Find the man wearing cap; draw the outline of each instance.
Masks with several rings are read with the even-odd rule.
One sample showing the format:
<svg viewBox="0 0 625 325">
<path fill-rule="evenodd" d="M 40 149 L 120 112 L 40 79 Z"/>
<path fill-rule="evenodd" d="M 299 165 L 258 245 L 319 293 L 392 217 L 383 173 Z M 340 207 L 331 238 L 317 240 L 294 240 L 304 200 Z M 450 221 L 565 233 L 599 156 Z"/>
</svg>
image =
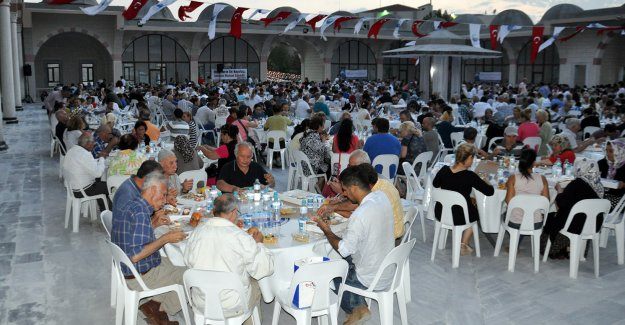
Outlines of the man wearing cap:
<svg viewBox="0 0 625 325">
<path fill-rule="evenodd" d="M 511 126 L 505 128 L 504 133 L 504 137 L 502 140 L 498 140 L 493 143 L 490 148 L 492 152 L 491 153 L 491 158 L 497 156 L 509 156 L 514 155 L 515 157 L 519 157 L 524 145 L 517 140 L 518 135 L 518 131 L 517 127 Z"/>
</svg>

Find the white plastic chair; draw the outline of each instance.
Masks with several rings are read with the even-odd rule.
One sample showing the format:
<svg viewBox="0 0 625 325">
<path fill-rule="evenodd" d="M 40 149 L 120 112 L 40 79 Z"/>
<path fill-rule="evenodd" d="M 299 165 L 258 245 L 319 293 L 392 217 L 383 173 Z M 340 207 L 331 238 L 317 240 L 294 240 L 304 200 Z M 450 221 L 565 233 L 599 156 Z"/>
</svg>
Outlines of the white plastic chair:
<svg viewBox="0 0 625 325">
<path fill-rule="evenodd" d="M 450 134 L 451 144 L 452 142 L 452 147 L 455 148 L 460 142 L 464 140 L 464 132 L 454 132 Z"/>
<path fill-rule="evenodd" d="M 495 147 L 493 147 L 496 141 L 501 140 L 504 138 L 502 137 L 494 137 L 489 141 L 488 148 L 488 153 L 492 153 L 492 152 Z"/>
<path fill-rule="evenodd" d="M 443 157 L 447 154 L 454 151 L 454 147 L 450 148 L 446 147 L 440 135 L 441 134 L 437 132 L 437 134 L 439 142 L 439 151 L 437 157 L 434 161 L 435 162 L 439 161 L 441 157 Z"/>
<path fill-rule="evenodd" d="M 595 277 L 599 277 L 599 233 L 596 229 L 597 216 L 602 213 L 606 218 L 610 208 L 610 202 L 605 199 L 586 199 L 578 202 L 573 206 L 567 218 L 565 225 L 559 233 L 569 238 L 570 244 L 570 270 L 569 274 L 571 278 L 577 278 L 579 262 L 583 255 L 582 244 L 587 240 L 592 240 L 593 244 L 593 249 L 594 269 Z M 581 233 L 577 234 L 570 233 L 568 230 L 573 218 L 577 214 L 585 214 L 586 218 Z M 548 239 L 543 258 L 543 263 L 547 259 L 551 244 Z"/>
<path fill-rule="evenodd" d="M 397 169 L 399 168 L 399 156 L 391 154 L 384 154 L 376 156 L 372 163 L 372 165 L 375 169 L 378 165 L 382 167 L 382 171 L 380 174 L 382 175 L 393 183 L 394 183 L 395 177 L 397 173 Z M 394 165 L 396 167 L 395 172 L 391 175 L 390 167 Z"/>
<path fill-rule="evenodd" d="M 331 158 L 331 168 L 333 168 L 336 166 L 340 167 L 337 175 L 339 174 L 348 167 L 350 154 L 344 153 L 332 153 Z"/>
<path fill-rule="evenodd" d="M 431 255 L 431 260 L 434 261 L 437 244 L 442 248 L 444 248 L 447 230 L 452 230 L 452 268 L 457 268 L 459 265 L 459 261 L 462 232 L 469 228 L 473 228 L 473 234 L 476 256 L 480 258 L 480 248 L 477 221 L 471 223 L 469 219 L 467 203 L 464 197 L 459 193 L 452 191 L 434 188 L 432 192 L 432 198 L 430 204 L 433 212 L 437 202 L 442 205 L 440 221 L 434 218 L 435 224 L 435 231 Z M 453 206 L 458 206 L 462 208 L 465 220 L 465 224 L 461 225 L 455 225 L 453 220 L 452 209 Z M 441 230 L 446 233 L 441 235 Z"/>
<path fill-rule="evenodd" d="M 71 214 L 73 223 L 73 232 L 79 232 L 79 220 L 81 213 L 88 217 L 90 216 L 92 220 L 97 220 L 97 200 L 99 199 L 103 200 L 105 206 L 105 210 L 109 210 L 109 208 L 106 195 L 102 194 L 93 196 L 87 196 L 83 189 L 77 190 L 82 194 L 82 198 L 77 197 L 71 185 L 66 180 L 65 184 L 66 190 L 66 201 L 65 224 L 65 228 L 69 227 L 70 214 Z M 87 203 L 87 205 L 83 206 L 83 203 Z M 85 207 L 84 212 L 82 207 Z"/>
<path fill-rule="evenodd" d="M 617 253 L 617 261 L 619 265 L 624 264 L 625 240 L 625 224 L 624 220 L 625 204 L 625 197 L 624 195 L 604 221 L 601 233 L 601 247 L 607 247 L 608 237 L 613 229 L 615 233 Z"/>
<path fill-rule="evenodd" d="M 297 164 L 294 158 L 293 157 L 293 151 L 288 145 L 287 148 L 286 153 L 288 165 L 288 171 L 287 186 L 286 190 L 289 191 L 297 188 L 298 175 L 297 168 Z"/>
<path fill-rule="evenodd" d="M 455 154 L 449 154 L 444 157 L 443 162 L 446 164 L 451 164 L 452 162 L 455 158 Z"/>
<path fill-rule="evenodd" d="M 405 212 L 404 233 L 400 244 L 406 243 L 412 239 L 412 227 L 419 213 L 421 215 L 423 234 L 423 240 L 425 243 L 425 231 L 423 221 L 423 213 L 421 208 L 416 206 L 412 206 Z M 406 302 L 411 302 L 411 294 L 410 271 L 410 260 L 408 257 L 404 266 L 405 270 L 404 271 L 401 285 L 404 287 Z"/>
<path fill-rule="evenodd" d="M 414 160 L 411 167 L 415 170 L 416 174 L 420 181 L 422 186 L 424 186 L 425 179 L 427 175 L 427 170 L 431 160 L 433 156 L 433 151 L 427 151 L 419 154 Z M 417 165 L 419 167 L 417 170 Z"/>
<path fill-rule="evenodd" d="M 257 304 L 252 310 L 249 310 L 245 291 L 240 279 L 236 274 L 228 272 L 212 271 L 207 270 L 189 269 L 183 274 L 184 289 L 193 311 L 195 324 L 241 324 L 247 320 L 251 316 L 255 325 L 260 325 L 260 318 Z M 225 317 L 221 303 L 220 294 L 224 291 L 230 291 L 235 293 L 239 296 L 240 306 L 243 312 L 241 315 L 229 318 Z M 203 293 L 204 299 L 204 306 L 198 306 L 193 302 L 192 290 L 198 290 Z"/>
<path fill-rule="evenodd" d="M 318 179 L 323 178 L 325 182 L 327 179 L 326 174 L 314 174 L 314 170 L 311 165 L 309 158 L 301 151 L 295 151 L 292 153 L 296 163 L 296 171 L 297 171 L 295 183 L 301 185 L 300 189 L 306 191 L 315 192 L 313 191 L 321 192 L 321 190 L 316 188 Z M 306 166 L 311 174 L 309 175 L 304 175 L 303 168 L 304 164 Z"/>
<path fill-rule="evenodd" d="M 408 324 L 408 318 L 406 306 L 406 300 L 404 288 L 402 285 L 406 268 L 402 267 L 406 262 L 416 242 L 416 238 L 406 242 L 392 249 L 382 262 L 369 288 L 365 290 L 347 285 L 342 286 L 342 291 L 338 296 L 340 301 L 343 292 L 352 292 L 366 298 L 368 304 L 370 304 L 370 299 L 375 299 L 378 303 L 380 314 L 380 320 L 382 325 L 393 325 L 394 295 L 397 295 L 398 304 L 402 325 Z M 386 290 L 373 290 L 377 285 L 380 278 L 387 268 L 395 266 L 395 270 L 391 286 Z"/>
<path fill-rule="evenodd" d="M 198 182 L 202 181 L 205 185 L 207 180 L 207 175 L 205 170 L 203 169 L 199 169 L 197 170 L 187 171 L 180 174 L 179 177 L 180 181 L 184 182 L 187 179 L 192 179 L 193 181 L 193 185 L 191 190 L 195 190 L 198 186 Z"/>
<path fill-rule="evenodd" d="M 105 230 L 107 235 L 107 239 L 109 240 L 111 239 L 112 225 L 112 211 L 106 210 L 101 212 L 100 217 L 103 226 Z M 111 307 L 116 307 L 116 295 L 118 282 L 116 273 L 115 264 L 116 263 L 112 262 L 111 275 Z M 121 324 L 121 316 L 118 323 L 116 318 L 116 324 Z"/>
<path fill-rule="evenodd" d="M 584 128 L 583 133 L 583 140 L 585 140 L 591 137 L 593 133 L 602 129 L 599 127 L 592 126 L 588 126 Z"/>
<path fill-rule="evenodd" d="M 119 285 L 117 289 L 117 304 L 123 303 L 124 321 L 125 325 L 136 325 L 138 306 L 140 300 L 173 291 L 177 293 L 180 303 L 186 324 L 191 324 L 184 291 L 181 285 L 175 284 L 153 289 L 148 288 L 124 251 L 117 245 L 107 240 L 109 245 L 116 270 Z M 128 286 L 121 267 L 123 263 L 132 273 L 142 290 L 142 291 L 131 290 Z"/>
<path fill-rule="evenodd" d="M 402 164 L 406 177 L 406 182 L 407 186 L 406 199 L 415 203 L 417 209 L 421 211 L 425 210 L 424 209 L 423 204 L 423 198 L 425 194 L 425 190 L 422 188 L 413 168 L 407 161 Z M 425 243 L 426 239 L 424 216 L 421 212 L 421 222 L 423 240 Z"/>
<path fill-rule="evenodd" d="M 523 144 L 527 146 L 537 152 L 538 152 L 539 149 L 542 143 L 542 139 L 539 137 L 528 137 L 523 140 Z"/>
<path fill-rule="evenodd" d="M 534 271 L 536 274 L 539 270 L 540 248 L 540 238 L 542 231 L 542 224 L 540 229 L 534 229 L 534 211 L 539 209 L 545 221 L 550 205 L 549 201 L 546 197 L 538 195 L 517 195 L 509 202 L 505 220 L 500 226 L 494 253 L 495 258 L 499 255 L 506 230 L 510 235 L 509 257 L 508 266 L 508 271 L 514 272 L 515 265 L 520 235 L 530 235 L 532 238 L 532 255 L 534 259 Z M 523 212 L 523 218 L 518 230 L 509 226 L 511 216 L 514 209 L 521 209 Z"/>
<path fill-rule="evenodd" d="M 215 121 L 215 130 L 219 130 L 222 126 L 226 124 L 227 117 L 217 117 Z M 217 131 L 216 146 L 219 146 L 220 142 L 220 139 L 221 133 Z"/>
<path fill-rule="evenodd" d="M 281 309 L 283 309 L 296 319 L 297 324 L 310 324 L 312 317 L 318 317 L 320 324 L 323 317 L 326 321 L 329 318 L 331 324 L 337 324 L 338 312 L 340 301 L 335 293 L 331 291 L 330 284 L 333 279 L 340 278 L 341 282 L 339 289 L 343 287 L 348 271 L 348 263 L 342 259 L 323 262 L 307 264 L 300 266 L 294 274 L 289 287 L 279 292 L 274 303 L 274 308 L 272 321 L 272 325 L 278 325 Z M 314 296 L 312 302 L 312 306 L 300 309 L 292 304 L 292 300 L 298 285 L 305 282 L 312 282 L 314 285 Z"/>
<path fill-rule="evenodd" d="M 130 177 L 131 176 L 125 175 L 111 175 L 113 176 L 108 176 L 106 180 L 107 186 L 108 191 L 110 199 L 112 200 L 116 190 L 120 187 L 122 183 Z"/>
<path fill-rule="evenodd" d="M 266 147 L 267 155 L 267 162 L 269 169 L 272 169 L 273 157 L 273 152 L 279 152 L 280 154 L 282 165 L 281 164 L 283 171 L 286 164 L 285 157 L 286 148 L 288 143 L 288 139 L 285 131 L 277 130 L 272 131 L 268 131 L 266 136 L 267 140 L 267 149 Z M 283 140 L 285 144 L 285 148 L 280 148 L 280 140 Z"/>
</svg>

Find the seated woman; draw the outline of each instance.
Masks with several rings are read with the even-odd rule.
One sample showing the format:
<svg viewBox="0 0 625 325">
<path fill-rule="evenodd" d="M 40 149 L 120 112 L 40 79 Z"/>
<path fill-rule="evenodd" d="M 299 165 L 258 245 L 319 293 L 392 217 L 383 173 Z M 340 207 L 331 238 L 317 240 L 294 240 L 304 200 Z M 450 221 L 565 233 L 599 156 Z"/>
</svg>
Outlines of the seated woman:
<svg viewBox="0 0 625 325">
<path fill-rule="evenodd" d="M 415 158 L 420 154 L 428 150 L 427 149 L 424 139 L 421 135 L 421 131 L 416 128 L 414 122 L 406 121 L 401 123 L 399 130 L 399 134 L 401 138 L 400 165 L 398 172 L 401 175 L 405 175 L 402 165 L 404 161 L 412 164 Z"/>
<path fill-rule="evenodd" d="M 220 134 L 222 144 L 216 148 L 205 145 L 197 147 L 207 158 L 218 161 L 216 166 L 214 165 L 210 166 L 206 169 L 208 178 L 207 186 L 216 184 L 216 177 L 218 176 L 221 169 L 225 164 L 235 159 L 234 152 L 237 143 L 238 129 L 235 125 L 223 125 L 220 130 Z"/>
<path fill-rule="evenodd" d="M 136 122 L 132 132 L 132 135 L 137 139 L 138 143 L 144 143 L 144 145 L 149 146 L 151 140 L 149 136 L 146 134 L 147 128 L 147 124 L 143 121 L 140 120 Z"/>
<path fill-rule="evenodd" d="M 335 153 L 342 153 L 349 154 L 355 150 L 362 147 L 362 143 L 354 133 L 354 128 L 353 123 L 351 119 L 346 119 L 341 122 L 337 133 L 335 137 L 334 135 L 332 150 Z"/>
<path fill-rule="evenodd" d="M 605 158 L 598 161 L 598 166 L 600 170 L 602 178 L 618 181 L 617 189 L 606 189 L 604 198 L 610 200 L 612 210 L 625 193 L 625 139 L 618 139 L 616 140 L 607 141 L 605 152 Z"/>
<path fill-rule="evenodd" d="M 108 174 L 109 176 L 120 175 L 124 175 L 128 176 L 136 174 L 139 168 L 146 158 L 142 153 L 137 151 L 138 143 L 137 138 L 131 134 L 125 134 L 120 139 L 118 145 L 119 151 L 116 155 L 109 158 Z"/>
<path fill-rule="evenodd" d="M 254 146 L 257 142 L 255 138 L 254 141 L 248 140 L 248 136 L 249 137 L 255 136 L 252 129 L 257 127 L 259 125 L 255 122 L 249 120 L 249 116 L 247 114 L 247 107 L 242 107 L 237 110 L 236 115 L 236 119 L 230 124 L 237 126 L 239 130 L 239 134 L 244 142 L 245 141 L 253 142 Z"/>
<path fill-rule="evenodd" d="M 552 152 L 551 156 L 540 161 L 538 164 L 547 166 L 551 166 L 556 163 L 558 158 L 563 165 L 567 161 L 572 164 L 576 158 L 575 153 L 571 150 L 569 141 L 566 137 L 558 134 L 553 136 L 550 142 L 551 147 L 553 152 Z"/>
<path fill-rule="evenodd" d="M 184 172 L 188 171 L 201 169 L 203 166 L 203 162 L 199 156 L 197 152 L 196 148 L 191 146 L 190 141 L 188 137 L 183 135 L 175 136 L 174 143 L 174 147 L 172 151 L 175 155 L 177 159 L 177 167 L 176 174 L 179 175 Z"/>
<path fill-rule="evenodd" d="M 563 229 L 572 207 L 581 200 L 602 198 L 604 194 L 604 189 L 600 180 L 600 173 L 597 162 L 586 158 L 576 159 L 574 166 L 574 174 L 575 178 L 563 190 L 558 182 L 556 189 L 559 193 L 554 200 L 558 209 L 555 214 L 550 214 L 543 229 L 543 236 L 541 236 L 541 249 L 546 243 L 547 235 L 551 241 L 551 248 L 548 256 L 553 259 L 562 259 L 568 257 L 568 250 L 569 242 L 567 238 L 561 235 L 559 237 L 559 231 Z M 577 213 L 573 218 L 569 227 L 568 231 L 577 234 L 581 232 L 586 216 Z M 603 216 L 599 215 L 597 225 L 603 224 Z"/>
<path fill-rule="evenodd" d="M 83 119 L 83 118 L 78 115 L 72 115 L 67 124 L 67 128 L 63 135 L 63 141 L 65 144 L 66 152 L 78 143 L 78 138 L 83 134 L 83 130 L 86 129 L 86 124 Z"/>
<path fill-rule="evenodd" d="M 523 141 L 529 137 L 540 137 L 540 127 L 535 123 L 531 121 L 531 116 L 532 112 L 531 109 L 526 109 L 521 112 L 520 118 L 521 122 L 518 128 L 518 141 Z"/>
<path fill-rule="evenodd" d="M 293 151 L 297 151 L 301 150 L 300 141 L 305 132 L 308 128 L 309 127 L 310 119 L 309 120 L 308 118 L 301 121 L 300 124 L 295 126 L 293 134 L 291 140 L 288 145 L 289 150 Z"/>
<path fill-rule="evenodd" d="M 482 180 L 479 176 L 469 169 L 473 162 L 476 151 L 475 146 L 470 144 L 462 144 L 457 149 L 455 155 L 455 164 L 451 167 L 445 166 L 437 173 L 433 181 L 433 186 L 437 188 L 458 192 L 466 199 L 469 214 L 468 218 L 470 222 L 477 221 L 479 215 L 477 208 L 471 201 L 470 196 L 473 188 L 487 196 L 492 196 L 494 193 L 494 187 Z M 468 244 L 474 231 L 470 228 L 463 232 L 461 244 L 461 255 L 466 255 L 470 254 L 474 251 Z M 455 206 L 452 209 L 454 224 L 460 225 L 465 224 L 465 217 L 462 211 L 459 207 Z M 440 221 L 442 210 L 442 206 L 438 203 L 434 207 L 435 217 Z"/>
<path fill-rule="evenodd" d="M 533 165 L 536 159 L 536 152 L 528 148 L 524 148 L 521 153 L 518 164 L 518 172 L 509 177 L 506 185 L 507 191 L 505 200 L 508 205 L 514 196 L 523 194 L 536 195 L 541 195 L 549 199 L 549 190 L 547 181 L 545 177 L 539 174 L 533 173 Z M 519 209 L 514 209 L 509 222 L 509 226 L 518 230 L 523 220 L 523 210 Z M 539 211 L 534 211 L 534 229 L 541 229 L 543 220 L 542 213 Z"/>
<path fill-rule="evenodd" d="M 328 139 L 324 129 L 324 123 L 322 117 L 315 115 L 317 116 L 312 117 L 309 124 L 309 129 L 305 131 L 300 141 L 301 150 L 308 158 L 313 169 L 313 171 L 308 170 L 307 166 L 304 166 L 304 175 L 319 174 L 325 173 L 329 178 L 330 168 L 330 151 L 324 142 Z"/>
</svg>

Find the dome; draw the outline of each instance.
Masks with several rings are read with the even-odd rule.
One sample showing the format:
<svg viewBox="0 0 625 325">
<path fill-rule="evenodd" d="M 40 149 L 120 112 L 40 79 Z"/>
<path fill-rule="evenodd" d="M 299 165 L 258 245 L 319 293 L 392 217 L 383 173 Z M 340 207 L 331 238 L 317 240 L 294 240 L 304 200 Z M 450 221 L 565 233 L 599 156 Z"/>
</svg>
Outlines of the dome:
<svg viewBox="0 0 625 325">
<path fill-rule="evenodd" d="M 533 26 L 534 24 L 529 16 L 525 13 L 519 10 L 513 9 L 508 9 L 510 10 L 505 10 L 496 15 L 494 19 L 492 20 L 491 24 L 496 25 L 510 25 L 529 26 Z"/>
<path fill-rule="evenodd" d="M 275 23 L 281 24 L 285 24 L 285 25 L 292 21 L 297 19 L 297 18 L 300 13 L 300 11 L 295 8 L 287 6 L 283 6 L 285 7 L 279 7 L 272 10 L 266 17 L 273 17 L 284 11 L 292 13 L 285 19 Z"/>
<path fill-rule="evenodd" d="M 217 20 L 225 21 L 225 20 L 229 21 L 233 14 L 236 8 L 228 4 L 224 3 L 219 3 L 227 6 L 220 12 Z M 215 4 L 211 4 L 204 9 L 199 16 L 197 20 L 199 22 L 209 22 L 211 18 L 214 8 Z M 252 10 L 247 10 L 250 11 Z"/>
<path fill-rule="evenodd" d="M 350 16 L 357 17 L 357 15 L 351 12 L 345 11 L 336 11 L 329 14 L 328 13 L 328 17 L 333 16 L 341 16 L 345 17 Z"/>
<path fill-rule="evenodd" d="M 150 18 L 150 21 L 158 20 L 178 21 L 171 12 L 169 8 L 164 8 Z M 146 15 L 146 14 L 152 6 L 158 4 L 158 0 L 148 0 L 146 4 L 140 10 L 135 18 L 137 20 L 139 20 Z"/>
<path fill-rule="evenodd" d="M 571 4 L 559 4 L 554 6 L 547 10 L 540 21 L 541 23 L 548 21 L 561 19 L 568 18 L 577 14 L 584 11 L 583 9 L 578 6 Z"/>
</svg>

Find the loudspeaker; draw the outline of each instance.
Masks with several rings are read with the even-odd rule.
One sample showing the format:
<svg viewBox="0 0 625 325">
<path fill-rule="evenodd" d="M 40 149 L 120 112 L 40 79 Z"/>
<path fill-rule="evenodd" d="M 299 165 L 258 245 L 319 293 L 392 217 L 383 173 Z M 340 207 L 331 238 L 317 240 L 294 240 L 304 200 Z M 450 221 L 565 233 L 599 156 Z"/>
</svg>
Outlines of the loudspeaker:
<svg viewBox="0 0 625 325">
<path fill-rule="evenodd" d="M 222 73 L 224 69 L 224 64 L 217 64 L 217 71 L 218 73 Z"/>
<path fill-rule="evenodd" d="M 23 67 L 23 74 L 28 77 L 32 76 L 32 69 L 30 64 L 25 64 Z"/>
</svg>

